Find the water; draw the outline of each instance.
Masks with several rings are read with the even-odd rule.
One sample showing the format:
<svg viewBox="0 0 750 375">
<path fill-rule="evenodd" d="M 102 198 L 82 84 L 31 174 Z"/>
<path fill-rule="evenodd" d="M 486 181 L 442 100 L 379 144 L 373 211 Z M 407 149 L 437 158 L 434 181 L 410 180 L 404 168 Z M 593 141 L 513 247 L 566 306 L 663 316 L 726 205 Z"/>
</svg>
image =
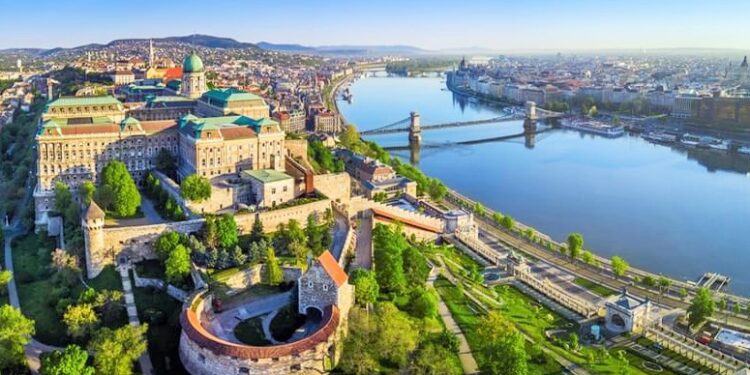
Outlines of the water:
<svg viewBox="0 0 750 375">
<path fill-rule="evenodd" d="M 457 191 L 536 228 L 558 240 L 564 240 L 569 233 L 577 231 L 584 235 L 586 247 L 603 256 L 620 255 L 637 267 L 683 279 L 695 280 L 705 271 L 717 272 L 732 277 L 731 292 L 750 295 L 750 186 L 750 158 L 697 150 L 688 151 L 652 144 L 633 136 L 609 139 L 567 130 L 555 129 L 536 136 L 535 144 L 525 144 L 525 138 L 499 142 L 437 148 L 422 148 L 418 165 L 426 174 L 439 178 Z M 380 77 L 361 78 L 352 85 L 353 103 L 339 102 L 339 107 L 346 119 L 364 130 L 375 128 L 406 118 L 410 111 L 419 111 L 423 124 L 488 118 L 500 115 L 502 109 L 452 95 L 439 77 L 423 78 Z M 430 145 L 523 132 L 522 122 L 512 122 L 423 132 L 424 144 Z M 407 133 L 398 133 L 371 137 L 384 146 L 408 145 Z M 409 160 L 409 152 L 395 151 L 397 155 Z"/>
</svg>

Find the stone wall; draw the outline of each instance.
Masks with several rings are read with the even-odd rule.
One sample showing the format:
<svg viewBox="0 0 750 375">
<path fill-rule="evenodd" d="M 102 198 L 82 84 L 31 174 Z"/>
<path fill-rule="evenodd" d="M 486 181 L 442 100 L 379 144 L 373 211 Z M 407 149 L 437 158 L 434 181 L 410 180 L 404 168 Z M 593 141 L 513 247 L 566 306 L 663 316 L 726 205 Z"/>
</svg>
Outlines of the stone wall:
<svg viewBox="0 0 750 375">
<path fill-rule="evenodd" d="M 332 200 L 342 202 L 348 202 L 351 197 L 351 178 L 349 174 L 345 172 L 333 173 L 318 175 L 313 176 L 313 184 L 316 190 L 317 190 Z"/>
<path fill-rule="evenodd" d="M 289 155 L 296 159 L 302 159 L 307 160 L 307 154 L 308 144 L 307 140 L 303 139 L 297 140 L 287 139 L 285 141 L 285 145 L 288 155 Z"/>
<path fill-rule="evenodd" d="M 221 282 L 229 289 L 227 294 L 234 294 L 242 291 L 252 285 L 257 284 L 262 282 L 264 264 L 258 264 L 245 269 L 239 270 L 234 274 Z M 296 283 L 302 274 L 302 270 L 298 267 L 282 267 L 284 280 L 286 282 L 292 281 Z"/>
<path fill-rule="evenodd" d="M 235 218 L 238 227 L 242 233 L 249 233 L 258 215 L 263 224 L 264 230 L 267 233 L 275 232 L 279 224 L 283 223 L 286 224 L 289 220 L 294 219 L 298 221 L 303 228 L 306 224 L 307 218 L 312 212 L 322 217 L 327 209 L 331 208 L 331 203 L 330 199 L 324 199 L 310 203 L 281 209 L 277 209 L 261 212 L 257 214 L 253 213 L 237 214 Z"/>
<path fill-rule="evenodd" d="M 88 277 L 92 278 L 97 276 L 106 265 L 114 264 L 116 256 L 125 255 L 133 261 L 157 258 L 150 244 L 161 234 L 170 231 L 174 231 L 182 233 L 193 233 L 199 231 L 204 223 L 204 218 L 186 221 L 138 226 L 127 226 L 111 228 L 84 228 L 84 235 L 86 242 L 86 251 L 87 257 L 86 261 Z"/>
</svg>

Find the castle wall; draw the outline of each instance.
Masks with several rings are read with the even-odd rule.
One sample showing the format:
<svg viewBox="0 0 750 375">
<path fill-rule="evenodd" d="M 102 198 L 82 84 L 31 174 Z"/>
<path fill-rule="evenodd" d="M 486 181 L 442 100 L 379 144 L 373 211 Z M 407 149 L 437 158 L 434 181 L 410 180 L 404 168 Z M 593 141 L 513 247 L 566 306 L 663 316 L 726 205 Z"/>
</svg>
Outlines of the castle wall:
<svg viewBox="0 0 750 375">
<path fill-rule="evenodd" d="M 230 290 L 226 293 L 230 295 L 240 292 L 252 285 L 262 283 L 264 264 L 258 264 L 246 269 L 240 270 L 221 282 Z M 288 282 L 292 281 L 296 283 L 302 274 L 302 270 L 297 267 L 282 267 L 284 281 Z"/>
<path fill-rule="evenodd" d="M 316 190 L 317 190 L 332 200 L 342 202 L 348 202 L 351 197 L 351 178 L 349 174 L 345 172 L 334 173 L 318 175 L 314 175 L 313 180 L 313 184 Z"/>
<path fill-rule="evenodd" d="M 331 208 L 331 203 L 330 199 L 323 199 L 318 201 L 291 207 L 261 212 L 259 215 L 266 233 L 275 232 L 279 224 L 286 224 L 289 220 L 294 219 L 298 221 L 303 228 L 306 224 L 307 218 L 311 213 L 315 213 L 318 217 L 322 217 L 327 209 Z M 256 213 L 235 214 L 235 220 L 239 229 L 243 233 L 249 233 L 251 230 L 256 218 Z"/>
</svg>

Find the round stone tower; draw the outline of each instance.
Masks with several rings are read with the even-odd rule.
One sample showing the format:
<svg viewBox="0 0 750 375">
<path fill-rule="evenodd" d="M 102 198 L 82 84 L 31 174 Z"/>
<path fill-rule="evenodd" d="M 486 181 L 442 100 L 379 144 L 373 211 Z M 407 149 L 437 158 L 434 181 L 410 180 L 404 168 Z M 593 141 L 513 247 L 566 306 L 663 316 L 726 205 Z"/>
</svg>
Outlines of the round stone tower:
<svg viewBox="0 0 750 375">
<path fill-rule="evenodd" d="M 92 200 L 81 220 L 85 244 L 86 265 L 88 277 L 91 278 L 96 277 L 101 271 L 105 265 L 106 259 L 103 227 L 104 229 L 105 214 L 101 208 Z"/>
<path fill-rule="evenodd" d="M 193 99 L 198 98 L 205 92 L 207 91 L 207 87 L 203 63 L 200 57 L 196 53 L 194 50 L 183 60 L 183 76 L 181 88 L 181 94 L 186 97 Z"/>
</svg>

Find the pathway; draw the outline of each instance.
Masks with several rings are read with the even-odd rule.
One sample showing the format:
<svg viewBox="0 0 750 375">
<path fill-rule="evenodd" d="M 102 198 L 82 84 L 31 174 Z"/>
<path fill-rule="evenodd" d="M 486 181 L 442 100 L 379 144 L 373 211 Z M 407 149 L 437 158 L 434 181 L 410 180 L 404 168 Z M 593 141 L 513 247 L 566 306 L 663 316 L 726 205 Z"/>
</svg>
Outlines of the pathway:
<svg viewBox="0 0 750 375">
<path fill-rule="evenodd" d="M 373 223 L 371 215 L 368 213 L 361 219 L 357 229 L 358 233 L 357 232 L 356 252 L 355 259 L 353 263 L 354 266 L 368 269 L 372 269 L 372 231 Z"/>
<path fill-rule="evenodd" d="M 126 263 L 120 265 L 118 268 L 121 276 L 122 284 L 128 319 L 131 326 L 140 326 L 140 322 L 138 316 L 133 293 L 129 272 L 130 265 Z M 141 371 L 144 375 L 150 375 L 154 374 L 153 367 L 147 350 L 141 356 L 139 359 L 139 363 Z"/>
<path fill-rule="evenodd" d="M 236 307 L 215 314 L 215 318 L 208 323 L 208 330 L 218 337 L 235 342 L 239 342 L 234 335 L 234 330 L 239 323 L 252 318 L 279 310 L 290 303 L 292 291 L 288 291 L 259 299 L 255 299 Z"/>
<path fill-rule="evenodd" d="M 459 357 L 464 374 L 475 374 L 479 373 L 479 368 L 468 344 L 468 342 L 463 332 L 453 318 L 447 306 L 438 293 L 438 312 L 447 329 L 455 334 L 459 341 Z M 433 267 L 427 280 L 428 286 L 434 288 L 434 282 L 436 279 L 439 272 L 437 268 Z"/>
<path fill-rule="evenodd" d="M 629 348 L 640 354 L 640 355 L 649 359 L 654 362 L 683 374 L 692 375 L 702 375 L 706 374 L 694 368 L 663 354 L 654 351 L 635 342 L 625 345 Z"/>
</svg>

